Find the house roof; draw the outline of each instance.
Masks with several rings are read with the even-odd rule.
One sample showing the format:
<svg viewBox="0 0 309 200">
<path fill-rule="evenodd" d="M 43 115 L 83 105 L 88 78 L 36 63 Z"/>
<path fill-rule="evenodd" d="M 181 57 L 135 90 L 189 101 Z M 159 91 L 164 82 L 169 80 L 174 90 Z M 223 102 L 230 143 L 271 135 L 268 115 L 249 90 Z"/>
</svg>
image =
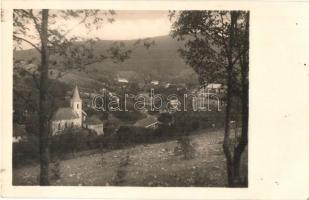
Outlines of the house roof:
<svg viewBox="0 0 309 200">
<path fill-rule="evenodd" d="M 118 82 L 123 83 L 128 83 L 128 80 L 124 78 L 118 78 Z"/>
<path fill-rule="evenodd" d="M 77 86 L 76 84 L 74 91 L 73 90 L 72 100 L 75 101 L 81 101 L 80 94 L 79 96 L 79 91 Z"/>
<path fill-rule="evenodd" d="M 158 85 L 159 83 L 159 81 L 155 80 L 150 82 L 152 83 L 150 84 Z"/>
<path fill-rule="evenodd" d="M 206 88 L 209 89 L 218 89 L 222 87 L 222 84 L 218 83 L 212 83 L 208 84 Z"/>
<path fill-rule="evenodd" d="M 149 117 L 140 120 L 135 123 L 134 126 L 145 127 L 158 121 L 157 120 L 156 118 L 152 116 L 147 116 Z"/>
<path fill-rule="evenodd" d="M 85 121 L 85 123 L 90 124 L 102 124 L 103 123 L 97 116 L 93 115 L 92 116 L 87 118 Z"/>
<path fill-rule="evenodd" d="M 71 108 L 69 107 L 65 107 L 63 108 L 59 108 L 54 114 L 52 118 L 53 121 L 58 120 L 62 120 L 75 119 L 79 118 L 78 114 Z"/>
</svg>

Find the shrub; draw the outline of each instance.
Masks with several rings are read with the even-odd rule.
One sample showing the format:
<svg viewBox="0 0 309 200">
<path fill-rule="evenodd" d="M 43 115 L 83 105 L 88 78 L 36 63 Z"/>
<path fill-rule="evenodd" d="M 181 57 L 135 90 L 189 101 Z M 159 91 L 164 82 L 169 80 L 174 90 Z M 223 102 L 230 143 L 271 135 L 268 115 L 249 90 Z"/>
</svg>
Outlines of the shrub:
<svg viewBox="0 0 309 200">
<path fill-rule="evenodd" d="M 60 162 L 61 161 L 57 160 L 53 163 L 52 162 L 51 169 L 51 173 L 52 171 L 51 175 L 52 177 L 50 178 L 55 179 L 57 180 L 61 178 L 61 175 Z"/>
<path fill-rule="evenodd" d="M 131 121 L 134 122 L 138 120 L 142 119 L 146 117 L 146 115 L 137 111 L 127 112 L 119 111 L 115 111 L 114 110 L 113 115 L 119 119 L 127 121 Z"/>
<path fill-rule="evenodd" d="M 50 147 L 53 158 L 57 159 L 62 157 L 67 153 L 71 153 L 75 154 L 78 151 L 84 150 L 88 150 L 94 148 L 95 148 L 96 144 L 95 139 L 97 137 L 95 133 L 94 132 L 78 128 L 72 128 L 74 129 L 69 129 L 65 130 L 62 134 L 53 136 L 51 139 Z"/>
<path fill-rule="evenodd" d="M 180 128 L 178 129 L 189 131 L 193 131 L 199 128 L 206 128 L 213 127 L 213 125 L 214 125 L 219 128 L 224 126 L 224 111 L 218 112 L 202 111 L 204 112 L 188 112 L 184 113 L 180 112 L 179 113 L 175 113 L 175 127 Z"/>
<path fill-rule="evenodd" d="M 159 115 L 158 120 L 160 122 L 163 124 L 166 124 L 167 125 L 173 122 L 173 115 L 172 115 L 169 113 L 163 113 Z"/>
<path fill-rule="evenodd" d="M 116 132 L 109 137 L 105 138 L 105 142 L 109 141 L 109 144 L 114 144 L 114 146 L 118 148 L 124 146 L 135 144 L 146 143 L 153 142 L 155 135 L 154 130 L 141 127 L 127 126 L 120 126 L 120 127 L 117 132 Z"/>
<path fill-rule="evenodd" d="M 16 167 L 21 165 L 30 164 L 39 160 L 39 142 L 37 137 L 32 135 L 29 135 L 27 139 L 27 140 L 19 142 L 20 143 L 13 143 L 13 167 Z"/>
<path fill-rule="evenodd" d="M 182 155 L 184 159 L 189 160 L 187 159 L 192 159 L 194 156 L 195 150 L 193 146 L 189 137 L 187 136 L 181 136 L 181 137 L 177 139 L 177 144 L 179 145 L 175 147 L 174 152 L 175 155 Z"/>
</svg>

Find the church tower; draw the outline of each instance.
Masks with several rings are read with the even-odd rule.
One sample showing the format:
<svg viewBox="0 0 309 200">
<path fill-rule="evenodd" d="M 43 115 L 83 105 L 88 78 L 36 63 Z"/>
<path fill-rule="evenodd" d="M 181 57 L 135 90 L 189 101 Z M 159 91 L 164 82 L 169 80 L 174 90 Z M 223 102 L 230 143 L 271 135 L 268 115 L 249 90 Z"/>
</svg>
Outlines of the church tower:
<svg viewBox="0 0 309 200">
<path fill-rule="evenodd" d="M 70 106 L 78 115 L 82 123 L 82 101 L 80 97 L 79 92 L 77 85 L 76 85 L 74 90 L 73 93 L 72 97 L 70 101 Z"/>
</svg>

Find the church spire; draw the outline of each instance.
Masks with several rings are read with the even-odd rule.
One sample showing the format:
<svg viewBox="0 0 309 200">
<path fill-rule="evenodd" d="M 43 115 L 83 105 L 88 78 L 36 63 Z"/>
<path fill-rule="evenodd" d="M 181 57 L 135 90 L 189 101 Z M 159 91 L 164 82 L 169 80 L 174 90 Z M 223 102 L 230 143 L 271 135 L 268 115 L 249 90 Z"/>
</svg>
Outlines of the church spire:
<svg viewBox="0 0 309 200">
<path fill-rule="evenodd" d="M 79 93 L 78 87 L 79 86 L 75 85 L 75 89 L 74 89 L 72 97 L 72 101 L 81 101 L 81 99 Z"/>
</svg>

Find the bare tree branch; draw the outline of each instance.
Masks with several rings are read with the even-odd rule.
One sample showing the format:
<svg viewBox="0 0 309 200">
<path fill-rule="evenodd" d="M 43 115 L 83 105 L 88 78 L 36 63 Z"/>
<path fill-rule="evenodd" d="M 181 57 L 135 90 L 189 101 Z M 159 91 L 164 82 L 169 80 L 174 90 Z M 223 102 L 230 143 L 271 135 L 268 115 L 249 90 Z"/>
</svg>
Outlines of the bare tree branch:
<svg viewBox="0 0 309 200">
<path fill-rule="evenodd" d="M 14 35 L 13 34 L 13 38 L 15 38 L 17 40 L 21 40 L 29 44 L 33 47 L 40 53 L 41 53 L 41 52 L 40 48 L 28 40 L 24 38 Z"/>
<path fill-rule="evenodd" d="M 38 32 L 40 36 L 41 39 L 41 31 L 39 23 L 38 23 L 37 19 L 34 15 L 32 9 L 30 9 L 29 15 L 30 17 L 33 21 L 35 25 L 36 29 Z"/>
<path fill-rule="evenodd" d="M 230 49 L 228 48 L 226 42 L 225 44 L 225 39 L 223 35 L 225 34 L 222 32 L 222 42 L 224 46 L 224 50 L 225 49 L 227 54 L 229 54 L 228 50 Z M 220 17 L 222 25 L 223 26 L 224 26 L 224 22 L 222 13 L 220 11 Z"/>
<path fill-rule="evenodd" d="M 70 33 L 70 32 L 80 25 L 85 22 L 88 17 L 88 16 L 85 12 L 85 15 L 83 19 L 77 24 L 73 27 L 65 32 L 63 35 L 63 37 Z"/>
</svg>

